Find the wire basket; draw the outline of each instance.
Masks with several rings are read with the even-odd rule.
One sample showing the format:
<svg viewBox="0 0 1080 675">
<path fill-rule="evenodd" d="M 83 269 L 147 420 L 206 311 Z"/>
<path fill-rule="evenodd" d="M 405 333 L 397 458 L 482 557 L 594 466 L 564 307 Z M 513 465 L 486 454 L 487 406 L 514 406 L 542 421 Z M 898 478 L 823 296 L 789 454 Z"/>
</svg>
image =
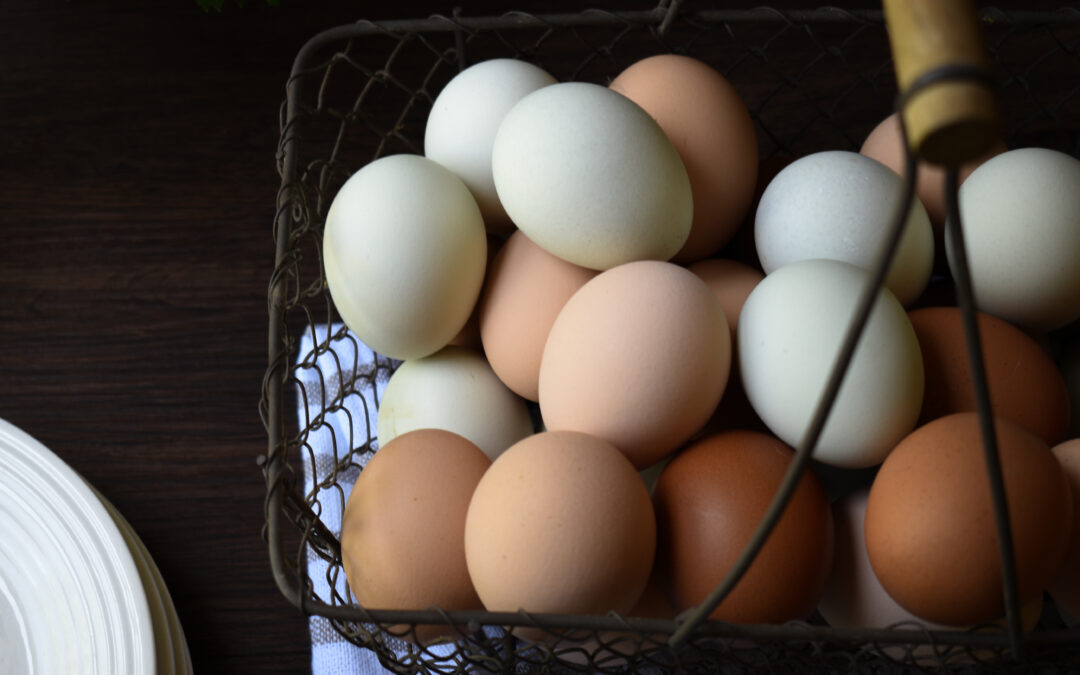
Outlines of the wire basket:
<svg viewBox="0 0 1080 675">
<path fill-rule="evenodd" d="M 276 581 L 287 599 L 339 638 L 375 651 L 383 665 L 397 672 L 627 672 L 703 672 L 970 669 L 989 663 L 996 670 L 1067 666 L 1080 670 L 1080 629 L 1067 629 L 1052 617 L 1023 639 L 1023 661 L 1017 660 L 1004 629 L 937 632 L 913 624 L 878 630 L 833 629 L 816 620 L 778 625 L 734 625 L 707 620 L 677 650 L 666 646 L 677 622 L 623 617 L 364 609 L 353 603 L 344 580 L 337 534 L 323 522 L 325 514 L 342 512 L 350 485 L 376 446 L 374 427 L 355 412 L 367 404 L 360 394 L 387 380 L 398 363 L 378 356 L 373 366 L 357 366 L 363 346 L 343 327 L 328 294 L 321 263 L 322 228 L 331 200 L 349 175 L 377 157 L 398 153 L 421 153 L 425 122 L 436 94 L 464 66 L 494 57 L 520 58 L 539 65 L 560 80 L 606 84 L 625 67 L 646 56 L 667 52 L 691 55 L 717 68 L 740 92 L 754 118 L 762 157 L 794 157 L 829 149 L 857 150 L 871 129 L 892 111 L 897 87 L 880 10 L 687 10 L 663 1 L 652 11 L 617 12 L 597 11 L 545 16 L 511 13 L 496 17 L 436 16 L 427 19 L 343 25 L 316 35 L 297 54 L 281 112 L 278 163 L 281 179 L 275 224 L 276 261 L 269 289 L 269 361 L 259 408 L 270 439 L 268 454 L 260 458 L 267 484 L 265 535 Z M 1080 11 L 1014 12 L 982 9 L 984 36 L 998 77 L 1002 116 L 1008 147 L 1039 146 L 1080 154 Z M 457 638 L 446 649 L 420 648 L 404 639 L 425 622 L 452 626 Z M 574 640 L 547 643 L 516 640 L 505 628 L 528 625 Z M 313 450 L 316 435 L 331 448 L 329 459 Z M 329 422 L 342 415 L 349 421 L 343 427 Z"/>
</svg>

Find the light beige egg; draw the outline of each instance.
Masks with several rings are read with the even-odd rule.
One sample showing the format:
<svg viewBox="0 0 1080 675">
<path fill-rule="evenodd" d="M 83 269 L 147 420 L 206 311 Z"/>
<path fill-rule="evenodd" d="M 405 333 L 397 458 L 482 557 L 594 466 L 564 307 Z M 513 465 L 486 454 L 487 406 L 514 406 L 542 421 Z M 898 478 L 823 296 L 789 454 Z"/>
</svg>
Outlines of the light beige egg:
<svg viewBox="0 0 1080 675">
<path fill-rule="evenodd" d="M 575 265 L 553 255 L 535 244 L 520 230 L 510 236 L 491 267 L 480 302 L 479 311 L 479 330 L 484 352 L 494 371 L 507 387 L 526 399 L 537 401 L 539 397 L 539 375 L 541 359 L 548 334 L 559 312 L 572 295 L 598 272 Z"/>
<path fill-rule="evenodd" d="M 644 469 L 672 453 L 704 425 L 714 411 L 724 391 L 730 371 L 731 341 L 725 314 L 708 286 L 692 272 L 670 262 L 638 261 L 607 270 L 585 284 L 563 307 L 549 334 L 541 364 L 539 386 L 540 409 L 548 429 L 581 431 L 606 439 L 626 454 L 637 468 Z"/>
</svg>

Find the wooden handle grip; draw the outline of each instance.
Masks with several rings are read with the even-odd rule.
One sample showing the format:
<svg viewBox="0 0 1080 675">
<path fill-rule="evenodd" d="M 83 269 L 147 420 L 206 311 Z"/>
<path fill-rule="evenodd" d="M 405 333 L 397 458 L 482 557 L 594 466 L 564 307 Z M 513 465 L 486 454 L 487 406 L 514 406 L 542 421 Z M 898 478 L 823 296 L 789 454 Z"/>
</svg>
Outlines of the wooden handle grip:
<svg viewBox="0 0 1080 675">
<path fill-rule="evenodd" d="M 906 92 L 911 85 L 928 73 L 947 66 L 972 66 L 986 69 L 987 61 L 974 0 L 882 0 L 900 93 Z M 984 82 L 944 79 L 924 87 L 907 99 L 902 111 L 911 149 L 920 157 L 933 163 L 956 167 L 983 154 L 999 140 L 999 119 L 993 90 Z"/>
</svg>

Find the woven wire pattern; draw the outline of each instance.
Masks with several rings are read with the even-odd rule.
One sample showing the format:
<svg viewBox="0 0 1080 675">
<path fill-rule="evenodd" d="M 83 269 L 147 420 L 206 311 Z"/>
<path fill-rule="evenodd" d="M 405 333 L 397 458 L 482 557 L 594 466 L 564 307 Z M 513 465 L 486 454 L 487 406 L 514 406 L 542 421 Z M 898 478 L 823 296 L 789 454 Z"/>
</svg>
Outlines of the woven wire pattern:
<svg viewBox="0 0 1080 675">
<path fill-rule="evenodd" d="M 651 13 L 586 12 L 570 18 L 510 13 L 489 22 L 445 15 L 415 22 L 359 23 L 342 39 L 316 41 L 290 80 L 289 98 L 282 104 L 277 159 L 281 178 L 275 234 L 279 254 L 270 283 L 270 313 L 280 339 L 273 343 L 260 410 L 271 438 L 269 459 L 280 471 L 268 473 L 267 528 L 280 530 L 281 550 L 270 547 L 293 585 L 301 610 L 326 617 L 331 627 L 348 640 L 376 651 L 385 665 L 396 672 L 551 671 L 584 672 L 693 672 L 814 671 L 965 669 L 986 661 L 997 669 L 1080 664 L 1080 637 L 1074 633 L 1071 643 L 1033 647 L 1025 664 L 998 660 L 1008 642 L 1002 639 L 980 645 L 949 644 L 918 626 L 898 626 L 911 637 L 905 643 L 832 633 L 815 621 L 793 622 L 773 637 L 711 622 L 677 655 L 664 646 L 671 625 L 607 617 L 603 627 L 587 627 L 552 646 L 483 631 L 484 615 L 456 625 L 443 613 L 435 620 L 453 627 L 458 648 L 452 658 L 418 647 L 399 655 L 415 637 L 416 622 L 381 621 L 336 590 L 320 598 L 307 574 L 309 559 L 327 560 L 329 589 L 344 587 L 337 533 L 329 531 L 319 518 L 327 507 L 343 511 L 347 490 L 377 446 L 374 427 L 351 416 L 369 404 L 358 393 L 388 379 L 398 363 L 379 356 L 374 368 L 354 366 L 360 345 L 341 325 L 327 292 L 321 261 L 322 224 L 334 194 L 351 174 L 375 158 L 396 153 L 422 153 L 423 126 L 437 93 L 463 66 L 490 58 L 523 58 L 540 66 L 560 80 L 606 84 L 623 69 L 643 57 L 664 52 L 687 54 L 717 67 L 744 97 L 756 125 L 762 158 L 792 158 L 827 149 L 857 150 L 870 130 L 892 111 L 897 89 L 880 12 L 751 10 L 739 17 L 720 11 L 682 12 L 661 32 L 662 10 Z M 1080 11 L 1010 14 L 983 9 L 986 44 L 999 77 L 1003 123 L 1008 147 L 1042 146 L 1080 155 Z M 315 461 L 311 435 L 334 430 L 325 421 L 336 414 L 350 417 L 352 436 L 333 435 L 333 461 Z M 315 470 L 307 490 L 299 474 L 304 456 Z M 549 634 L 568 633 L 521 614 L 521 623 L 546 626 Z M 300 356 L 298 345 L 306 330 L 315 349 Z M 295 409 L 319 411 L 296 419 Z M 325 367 L 325 356 L 340 367 Z"/>
</svg>

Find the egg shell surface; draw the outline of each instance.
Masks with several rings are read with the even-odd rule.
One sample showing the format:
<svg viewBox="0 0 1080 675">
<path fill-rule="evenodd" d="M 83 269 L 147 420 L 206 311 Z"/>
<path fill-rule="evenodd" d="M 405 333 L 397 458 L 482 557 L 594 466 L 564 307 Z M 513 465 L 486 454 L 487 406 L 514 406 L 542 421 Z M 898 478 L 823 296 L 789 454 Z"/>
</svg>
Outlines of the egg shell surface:
<svg viewBox="0 0 1080 675">
<path fill-rule="evenodd" d="M 1061 327 L 1080 317 L 1080 265 L 1075 264 L 1080 252 L 1080 160 L 1061 152 L 1039 148 L 1023 148 L 999 154 L 979 166 L 959 189 L 959 207 L 973 289 L 979 309 L 1029 330 L 1048 331 Z M 951 271 L 956 274 L 956 252 L 946 237 L 946 251 Z"/>
<path fill-rule="evenodd" d="M 656 541 L 655 519 L 646 486 L 624 455 L 606 441 L 579 432 L 551 431 L 530 436 L 511 447 L 494 462 L 479 483 L 468 509 L 464 542 L 469 574 L 487 610 L 599 614 L 614 611 L 624 614 L 636 605 L 646 586 L 652 568 Z"/>
<path fill-rule="evenodd" d="M 582 286 L 563 307 L 550 331 L 542 359 L 539 382 L 539 405 L 547 428 L 580 431 L 604 438 L 625 453 L 637 468 L 644 469 L 673 452 L 705 424 L 721 399 L 730 371 L 731 348 L 730 335 L 723 310 L 705 283 L 690 271 L 671 263 L 639 260 L 603 272 Z"/>
<path fill-rule="evenodd" d="M 693 201 L 689 177 L 678 153 L 659 126 L 644 110 L 622 95 L 600 85 L 581 82 L 567 82 L 544 87 L 524 97 L 507 114 L 499 128 L 492 152 L 493 176 L 499 198 L 513 222 L 537 244 L 560 258 L 584 267 L 603 270 L 637 259 L 668 260 L 683 246 L 689 234 L 693 212 Z"/>
<path fill-rule="evenodd" d="M 596 275 L 596 271 L 578 266 L 556 257 L 534 243 L 520 230 L 510 236 L 491 267 L 480 302 L 479 315 L 481 341 L 487 358 L 498 377 L 513 391 L 526 399 L 538 402 L 540 365 L 545 344 L 552 325 L 564 305 L 577 290 Z"/>
<path fill-rule="evenodd" d="M 902 181 L 897 175 L 880 163 L 858 153 L 843 151 L 826 151 L 808 155 L 796 160 L 781 170 L 765 189 L 757 208 L 754 230 L 757 252 L 766 275 L 792 262 L 818 258 L 844 261 L 865 269 L 872 267 L 884 243 L 902 195 Z M 925 210 L 915 197 L 894 258 L 886 278 L 886 284 L 904 306 L 912 305 L 926 286 L 932 271 L 934 255 L 932 228 Z"/>
<path fill-rule="evenodd" d="M 790 264 L 768 275 L 753 290 L 742 308 L 737 333 L 737 352 L 743 386 L 751 405 L 771 431 L 794 448 L 801 442 L 823 392 L 863 287 L 869 283 L 869 275 L 862 269 L 836 260 L 810 260 Z M 889 289 L 881 289 L 812 457 L 818 461 L 844 468 L 865 468 L 879 463 L 915 426 L 922 405 L 924 378 L 920 347 L 907 315 Z"/>
<path fill-rule="evenodd" d="M 377 416 L 378 437 L 381 444 L 413 430 L 427 428 L 444 429 L 458 434 L 475 443 L 492 460 L 515 443 L 533 432 L 533 424 L 526 404 L 501 382 L 481 353 L 471 349 L 449 346 L 430 356 L 407 361 L 399 366 L 387 383 Z"/>
<path fill-rule="evenodd" d="M 947 631 L 968 630 L 973 627 L 943 625 L 926 621 L 905 610 L 889 596 L 875 576 L 866 552 L 864 533 L 865 508 L 869 489 L 861 489 L 832 504 L 836 543 L 833 565 L 829 580 L 818 608 L 822 616 L 831 626 L 839 628 L 894 628 L 898 630 L 916 630 Z M 951 664 L 968 663 L 972 660 L 963 647 L 930 644 L 883 646 L 879 647 L 887 655 L 899 660 L 907 658 L 906 650 L 910 647 L 917 663 L 929 666 L 946 662 Z M 1042 611 L 1042 597 L 1038 596 L 1021 607 L 1022 628 L 1026 633 L 1035 630 Z M 998 632 L 1006 627 L 1003 617 L 996 622 Z M 988 652 L 983 658 L 994 658 Z"/>
<path fill-rule="evenodd" d="M 1070 416 L 1069 397 L 1064 377 L 1046 351 L 1030 336 L 1005 321 L 984 313 L 977 313 L 983 359 L 992 406 L 996 415 L 1010 419 L 1031 431 L 1051 445 L 1062 441 L 1068 428 Z M 952 413 L 976 410 L 975 393 L 961 313 L 956 307 L 934 307 L 911 310 L 909 317 L 918 338 L 923 358 L 926 382 L 920 424 Z"/>
<path fill-rule="evenodd" d="M 905 609 L 926 620 L 949 625 L 967 625 L 992 621 L 1004 613 L 1001 568 L 994 516 L 978 418 L 975 413 L 956 413 L 925 424 L 906 437 L 884 462 L 872 484 L 866 508 L 864 529 L 867 551 L 874 573 L 890 596 Z M 1072 525 L 1072 498 L 1065 473 L 1045 442 L 1013 422 L 995 417 L 995 430 L 1012 532 L 1020 603 L 1025 603 L 1040 595 L 1059 570 L 1066 553 Z"/>
<path fill-rule="evenodd" d="M 758 145 L 754 125 L 747 108 L 738 92 L 722 74 L 704 62 L 684 55 L 662 54 L 642 59 L 621 72 L 608 86 L 637 103 L 657 121 L 679 153 L 687 170 L 693 195 L 693 220 L 688 240 L 671 260 L 684 264 L 704 259 L 714 253 L 732 238 L 747 212 L 754 193 L 758 164 Z"/>
<path fill-rule="evenodd" d="M 724 432 L 699 440 L 677 454 L 659 476 L 653 495 L 658 527 L 657 567 L 676 608 L 681 611 L 702 602 L 732 567 L 764 515 L 793 458 L 792 449 L 773 437 L 762 433 L 740 430 Z M 813 473 L 804 472 L 791 500 L 766 543 L 741 580 L 710 617 L 738 623 L 774 623 L 807 618 L 819 601 L 831 568 L 833 549 L 833 523 L 825 494 Z"/>
<path fill-rule="evenodd" d="M 1068 479 L 1073 499 L 1072 528 L 1065 560 L 1055 578 L 1048 589 L 1056 604 L 1070 616 L 1080 616 L 1080 439 L 1071 439 L 1053 447 L 1053 451 Z"/>
<path fill-rule="evenodd" d="M 524 96 L 540 88 L 556 83 L 556 79 L 540 67 L 521 60 L 500 58 L 482 61 L 465 68 L 446 84 L 435 99 L 425 127 L 424 150 L 426 156 L 451 170 L 467 185 L 479 205 L 486 227 L 490 232 L 505 233 L 512 231 L 514 226 L 498 199 L 491 168 L 491 155 L 496 133 L 507 112 Z"/>
<path fill-rule="evenodd" d="M 438 351 L 461 331 L 472 312 L 481 289 L 486 265 L 486 238 L 481 213 L 468 189 L 457 176 L 433 161 L 416 155 L 392 155 L 373 161 L 352 175 L 336 194 L 327 214 L 323 239 L 323 264 L 331 297 L 344 322 L 366 344 L 380 354 L 398 359 L 418 358 Z"/>
<path fill-rule="evenodd" d="M 341 539 L 343 567 L 353 596 L 361 606 L 371 609 L 425 609 L 434 605 L 446 610 L 483 609 L 466 567 L 464 539 L 466 513 L 474 490 L 492 461 L 476 446 L 459 435 L 443 430 L 427 429 L 405 434 L 382 446 L 369 461 L 350 492 L 343 516 Z M 424 640 L 452 632 L 449 626 L 417 626 L 417 636 Z"/>
</svg>

